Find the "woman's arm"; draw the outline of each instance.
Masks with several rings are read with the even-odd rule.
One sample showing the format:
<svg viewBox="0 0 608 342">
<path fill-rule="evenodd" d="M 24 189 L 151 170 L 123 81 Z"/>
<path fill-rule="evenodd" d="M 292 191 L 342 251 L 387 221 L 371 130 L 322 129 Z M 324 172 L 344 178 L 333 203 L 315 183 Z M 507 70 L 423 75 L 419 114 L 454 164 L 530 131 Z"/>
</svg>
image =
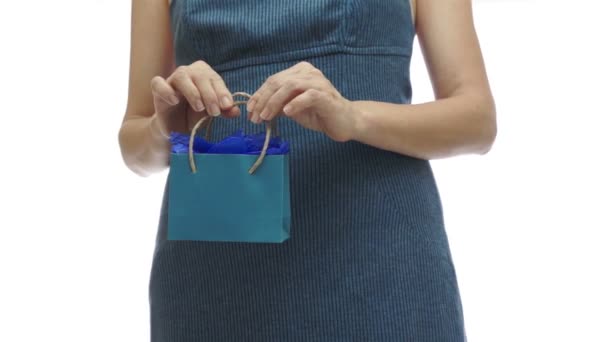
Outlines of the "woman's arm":
<svg viewBox="0 0 608 342">
<path fill-rule="evenodd" d="M 469 153 L 483 154 L 489 151 L 497 133 L 495 107 L 487 77 L 482 56 L 474 27 L 470 0 L 417 0 L 416 27 L 422 52 L 424 56 L 437 100 L 429 103 L 409 105 L 370 101 L 353 101 L 356 124 L 352 139 L 384 149 L 424 159 L 434 159 Z"/>
<path fill-rule="evenodd" d="M 165 0 L 132 0 L 131 53 L 128 104 L 119 133 L 119 142 L 123 158 L 127 166 L 138 175 L 146 176 L 165 169 L 169 165 L 170 143 L 168 139 L 170 132 L 189 132 L 199 119 L 207 115 L 217 116 L 222 115 L 228 119 L 240 116 L 240 110 L 234 103 L 232 96 L 221 76 L 204 61 L 198 60 L 188 65 L 182 65 L 176 68 L 173 56 L 173 44 L 171 34 L 169 3 Z"/>
<path fill-rule="evenodd" d="M 150 84 L 151 80 L 157 75 L 169 75 L 174 66 L 168 4 L 167 0 L 132 0 L 130 67 L 127 107 L 119 133 L 119 143 L 124 162 L 132 171 L 143 177 L 167 167 L 170 149 L 169 142 L 162 134 L 157 124 L 153 99 Z"/>
<path fill-rule="evenodd" d="M 252 96 L 247 105 L 248 117 L 254 123 L 272 119 L 281 112 L 304 127 L 324 133 L 331 138 L 340 142 L 354 140 L 383 149 L 423 159 L 434 159 L 469 153 L 485 154 L 491 147 L 497 134 L 494 103 L 473 24 L 472 11 L 470 0 L 424 0 L 417 4 L 416 24 L 419 39 L 436 95 L 437 101 L 414 105 L 372 101 L 350 101 L 342 96 L 320 70 L 308 62 L 302 62 L 269 77 Z"/>
</svg>

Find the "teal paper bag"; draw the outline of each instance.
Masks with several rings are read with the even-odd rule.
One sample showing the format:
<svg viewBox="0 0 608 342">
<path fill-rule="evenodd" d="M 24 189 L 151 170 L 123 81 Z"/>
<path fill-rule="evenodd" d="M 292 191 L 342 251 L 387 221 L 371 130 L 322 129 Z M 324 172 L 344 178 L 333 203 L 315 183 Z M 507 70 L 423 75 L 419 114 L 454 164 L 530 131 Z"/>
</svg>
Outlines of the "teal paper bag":
<svg viewBox="0 0 608 342">
<path fill-rule="evenodd" d="M 272 130 L 268 122 L 264 148 L 259 155 L 249 154 L 193 153 L 194 135 L 203 118 L 195 127 L 190 138 L 188 153 L 172 153 L 170 157 L 168 212 L 168 240 L 183 240 L 280 243 L 289 238 L 291 217 L 288 154 L 265 155 Z"/>
</svg>

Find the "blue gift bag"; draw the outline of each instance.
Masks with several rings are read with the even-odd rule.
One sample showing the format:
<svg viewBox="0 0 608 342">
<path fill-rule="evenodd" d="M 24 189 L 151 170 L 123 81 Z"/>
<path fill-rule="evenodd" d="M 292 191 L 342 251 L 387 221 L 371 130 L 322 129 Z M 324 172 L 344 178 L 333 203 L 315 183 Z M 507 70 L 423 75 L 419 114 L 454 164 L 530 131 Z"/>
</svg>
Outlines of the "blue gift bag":
<svg viewBox="0 0 608 342">
<path fill-rule="evenodd" d="M 172 149 L 169 168 L 168 233 L 167 240 L 185 240 L 283 243 L 290 235 L 291 211 L 290 200 L 288 146 L 286 142 L 277 137 L 271 137 L 274 123 L 266 122 L 266 133 L 254 135 L 245 135 L 240 131 L 216 144 L 196 136 L 196 132 L 203 123 L 207 123 L 206 130 L 209 137 L 212 117 L 204 117 L 193 128 L 190 136 L 171 133 Z M 244 93 L 234 93 L 238 95 L 248 95 Z M 237 101 L 238 105 L 245 101 Z"/>
</svg>

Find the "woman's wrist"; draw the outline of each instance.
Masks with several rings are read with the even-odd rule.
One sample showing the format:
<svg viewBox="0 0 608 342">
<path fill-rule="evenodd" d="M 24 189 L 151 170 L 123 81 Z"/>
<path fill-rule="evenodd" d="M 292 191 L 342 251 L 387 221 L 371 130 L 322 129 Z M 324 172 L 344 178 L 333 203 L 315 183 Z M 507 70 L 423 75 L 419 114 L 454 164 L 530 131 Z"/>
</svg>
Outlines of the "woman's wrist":
<svg viewBox="0 0 608 342">
<path fill-rule="evenodd" d="M 170 138 L 169 135 L 164 132 L 160 123 L 158 119 L 158 117 L 156 113 L 154 113 L 150 118 L 149 125 L 148 125 L 152 133 L 155 137 L 160 139 L 161 138 L 166 140 Z"/>
<path fill-rule="evenodd" d="M 351 108 L 350 112 L 352 116 L 353 125 L 351 127 L 351 131 L 349 135 L 349 140 L 361 142 L 364 140 L 363 138 L 369 128 L 369 112 L 365 105 L 365 101 L 351 101 Z"/>
<path fill-rule="evenodd" d="M 159 152 L 159 154 L 165 154 L 169 147 L 170 143 L 170 136 L 166 134 L 163 130 L 160 122 L 156 113 L 154 113 L 149 119 L 147 125 L 153 142 L 155 147 L 154 150 Z"/>
</svg>

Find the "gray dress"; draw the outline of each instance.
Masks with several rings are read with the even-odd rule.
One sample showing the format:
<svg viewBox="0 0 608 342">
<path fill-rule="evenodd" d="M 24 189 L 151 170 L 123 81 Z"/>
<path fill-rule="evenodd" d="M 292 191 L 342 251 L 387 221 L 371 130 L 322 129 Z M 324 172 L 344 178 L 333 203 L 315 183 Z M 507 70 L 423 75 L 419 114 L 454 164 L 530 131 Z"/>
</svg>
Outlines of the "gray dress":
<svg viewBox="0 0 608 342">
<path fill-rule="evenodd" d="M 357 142 L 337 143 L 320 133 L 308 130 L 283 117 L 278 122 L 280 134 L 291 142 L 290 167 L 292 215 L 291 238 L 282 244 L 258 244 L 167 240 L 167 190 L 164 194 L 150 276 L 149 290 L 152 342 L 221 341 L 398 341 L 429 342 L 466 341 L 461 302 L 443 219 L 442 205 L 432 170 L 428 161 L 383 150 Z M 372 100 L 396 103 L 411 103 L 409 67 L 415 33 L 408 0 L 172 0 L 171 14 L 176 64 L 186 65 L 200 59 L 205 60 L 223 77 L 231 92 L 240 91 L 254 93 L 267 77 L 305 59 L 319 68 L 341 93 L 350 100 Z M 257 131 L 264 127 L 248 123 L 244 116 L 233 120 L 215 120 L 214 136 L 227 136 L 239 127 Z"/>
</svg>

